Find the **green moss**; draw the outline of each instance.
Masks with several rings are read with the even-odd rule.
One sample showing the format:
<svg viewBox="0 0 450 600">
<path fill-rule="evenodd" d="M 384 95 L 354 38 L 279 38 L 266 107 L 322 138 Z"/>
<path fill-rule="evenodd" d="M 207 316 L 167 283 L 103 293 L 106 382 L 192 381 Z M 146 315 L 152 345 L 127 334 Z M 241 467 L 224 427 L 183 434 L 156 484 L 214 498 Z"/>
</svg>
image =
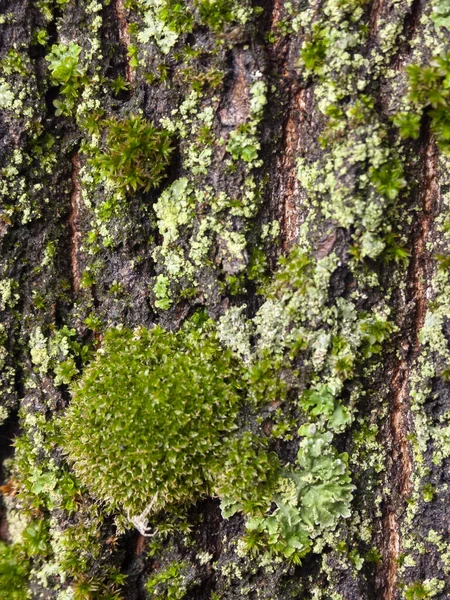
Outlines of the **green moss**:
<svg viewBox="0 0 450 600">
<path fill-rule="evenodd" d="M 71 588 L 74 598 L 82 600 L 86 598 L 98 600 L 120 600 L 122 596 L 119 591 L 125 581 L 125 577 L 111 561 L 111 546 L 102 538 L 102 532 L 104 516 L 98 508 L 88 503 L 79 507 L 77 523 L 62 530 L 53 531 L 52 547 L 54 551 L 53 561 L 58 570 L 71 578 L 72 583 Z"/>
<path fill-rule="evenodd" d="M 402 165 L 397 161 L 387 161 L 378 168 L 372 167 L 369 171 L 369 176 L 377 191 L 381 194 L 385 196 L 390 200 L 394 200 L 402 189 L 406 186 L 406 180 L 404 179 Z"/>
<path fill-rule="evenodd" d="M 229 507 L 233 507 L 232 513 L 240 510 L 248 514 L 256 514 L 266 511 L 271 502 L 273 491 L 278 481 L 279 471 L 279 460 L 275 454 L 266 452 L 266 445 L 263 440 L 259 439 L 247 432 L 234 438 L 229 442 L 221 468 L 215 471 L 214 491 L 222 498 L 222 506 L 227 505 L 229 515 L 231 511 Z"/>
<path fill-rule="evenodd" d="M 376 565 L 381 563 L 382 561 L 382 555 L 379 550 L 375 547 L 373 547 L 365 554 L 364 559 L 366 563 L 376 564 Z"/>
<path fill-rule="evenodd" d="M 109 508 L 125 510 L 131 519 L 144 511 L 155 512 L 172 504 L 194 501 L 203 494 L 229 488 L 221 479 L 224 464 L 238 468 L 242 457 L 228 441 L 234 428 L 242 398 L 241 389 L 243 385 L 239 366 L 228 351 L 221 350 L 213 336 L 209 337 L 196 330 L 168 333 L 159 328 L 151 330 L 141 328 L 134 331 L 117 329 L 107 332 L 104 343 L 96 358 L 73 390 L 73 400 L 62 422 L 64 445 L 78 475 L 96 497 L 105 502 Z M 263 459 L 245 441 L 251 465 L 249 475 L 245 476 L 246 486 L 262 480 L 270 487 L 271 473 L 262 473 L 257 463 Z M 252 491 L 242 492 L 238 477 L 231 486 L 245 503 Z"/>
<path fill-rule="evenodd" d="M 52 82 L 61 86 L 61 92 L 64 96 L 64 100 L 55 100 L 54 104 L 56 108 L 56 115 L 71 115 L 75 107 L 77 98 L 81 90 L 85 70 L 79 65 L 79 57 L 82 50 L 80 46 L 72 42 L 67 45 L 65 44 L 53 45 L 50 53 L 46 56 L 51 74 Z"/>
<path fill-rule="evenodd" d="M 218 31 L 222 30 L 225 24 L 230 23 L 234 20 L 234 13 L 238 3 L 228 0 L 196 0 L 201 20 L 213 31 Z"/>
<path fill-rule="evenodd" d="M 320 72 L 321 68 L 326 57 L 327 48 L 330 42 L 329 37 L 329 28 L 322 28 L 316 24 L 313 28 L 310 41 L 306 41 L 303 46 L 301 53 L 301 57 L 306 69 L 314 73 Z"/>
<path fill-rule="evenodd" d="M 127 119 L 119 120 L 112 119 L 108 123 L 106 146 L 108 151 L 98 153 L 89 160 L 97 171 L 97 182 L 108 180 L 114 187 L 126 191 L 147 190 L 158 186 L 168 165 L 172 150 L 169 133 L 164 130 L 159 130 L 139 116 L 131 116 Z"/>
<path fill-rule="evenodd" d="M 417 64 L 408 66 L 409 86 L 409 102 L 415 109 L 426 110 L 431 119 L 431 129 L 435 136 L 442 151 L 450 153 L 450 120 L 449 116 L 450 98 L 447 83 L 450 72 L 450 55 L 444 53 L 439 56 L 434 56 L 427 65 L 422 66 Z M 400 128 L 400 132 L 403 137 L 417 138 L 419 134 L 419 117 L 417 114 L 401 112 L 394 117 L 394 123 Z"/>
<path fill-rule="evenodd" d="M 408 586 L 404 591 L 404 596 L 405 600 L 426 600 L 430 599 L 434 597 L 445 588 L 445 582 L 434 578 L 420 582 L 415 582 Z"/>
<path fill-rule="evenodd" d="M 423 486 L 422 491 L 423 497 L 425 502 L 430 502 L 433 500 L 436 491 L 434 486 L 428 482 Z"/>
<path fill-rule="evenodd" d="M 406 113 L 397 113 L 393 119 L 394 124 L 398 127 L 401 137 L 406 138 L 418 139 L 420 132 L 420 123 L 421 119 L 420 115 L 416 114 Z"/>
<path fill-rule="evenodd" d="M 278 489 L 272 499 L 277 507 L 275 511 L 252 517 L 247 521 L 248 532 L 245 543 L 248 552 L 268 552 L 273 557 L 284 557 L 299 563 L 303 556 L 312 551 L 321 552 L 327 543 L 333 543 L 331 534 L 343 518 L 349 518 L 353 487 L 345 453 L 340 455 L 332 444 L 333 432 L 343 432 L 354 420 L 354 394 L 349 401 L 340 397 L 346 381 L 350 381 L 366 362 L 375 362 L 372 358 L 381 352 L 383 343 L 394 329 L 383 313 L 358 311 L 352 300 L 336 299 L 331 305 L 328 293 L 331 276 L 338 263 L 334 255 L 318 261 L 310 254 L 297 247 L 288 256 L 281 259 L 278 270 L 265 290 L 267 299 L 253 319 L 245 319 L 244 307 L 229 309 L 220 320 L 218 330 L 222 340 L 249 363 L 248 375 L 249 391 L 255 405 L 262 407 L 270 401 L 280 408 L 270 414 L 270 427 L 273 435 L 294 439 L 300 434 L 298 462 L 279 478 Z M 300 418 L 304 425 L 298 430 L 298 412 L 295 420 L 290 418 L 288 398 L 291 392 L 299 397 Z M 241 507 L 229 495 L 222 499 L 222 512 L 227 518 Z M 361 567 L 361 556 L 355 552 L 352 565 L 355 569 Z M 298 359 L 310 368 L 309 372 L 295 370 Z"/>
<path fill-rule="evenodd" d="M 19 556 L 29 558 L 30 564 L 22 562 L 27 571 L 31 570 L 30 586 L 36 581 L 46 590 L 53 589 L 56 574 L 60 583 L 67 585 L 71 582 L 70 598 L 119 599 L 118 590 L 125 578 L 117 569 L 112 559 L 110 543 L 105 537 L 104 515 L 100 507 L 93 503 L 60 456 L 60 431 L 56 421 L 47 421 L 43 415 L 22 414 L 22 435 L 16 439 L 14 460 L 11 469 L 11 479 L 14 483 L 14 496 L 7 501 L 9 529 Z M 57 463 L 54 459 L 55 450 L 58 456 Z"/>
<path fill-rule="evenodd" d="M 307 258 L 308 266 L 303 268 L 301 259 L 281 273 L 256 319 L 248 319 L 241 308 L 232 308 L 221 320 L 220 339 L 249 363 L 249 394 L 255 405 L 262 406 L 269 401 L 277 407 L 278 430 L 289 427 L 290 439 L 297 439 L 297 427 L 282 421 L 288 387 L 297 424 L 305 418 L 314 421 L 319 429 L 345 429 L 358 397 L 358 380 L 362 362 L 380 352 L 382 342 L 390 332 L 383 303 L 373 304 L 379 293 L 373 295 L 355 278 L 344 294 L 345 300 L 335 299 L 336 289 L 329 282 L 342 258 L 340 242 L 335 249 L 340 254 L 322 262 Z M 323 70 L 326 76 L 316 87 L 318 104 L 329 120 L 326 143 L 333 148 L 325 157 L 326 165 L 317 161 L 304 176 L 303 181 L 316 178 L 317 186 L 304 205 L 314 214 L 305 225 L 317 220 L 303 246 L 316 244 L 315 234 L 326 218 L 331 230 L 337 225 L 350 226 L 361 264 L 378 258 L 400 264 L 408 258 L 402 249 L 388 243 L 386 233 L 394 198 L 403 187 L 401 170 L 385 149 L 392 141 L 391 131 L 377 120 L 368 104 L 363 109 L 354 102 L 355 89 L 379 89 L 372 79 L 376 73 L 371 48 L 365 47 L 361 11 L 355 2 L 327 0 L 318 12 L 302 5 L 303 12 L 289 30 L 296 32 L 303 26 L 308 44 L 311 19 L 320 19 L 318 30 L 325 35 L 304 48 L 304 64 L 308 49 L 313 71 L 319 76 Z M 203 95 L 189 119 L 180 126 L 182 174 L 177 194 L 159 198 L 157 215 L 160 232 L 164 237 L 163 256 L 156 252 L 158 278 L 154 290 L 158 307 L 163 309 L 176 299 L 177 285 L 199 286 L 196 280 L 211 279 L 210 274 L 226 280 L 235 293 L 242 293 L 247 283 L 245 275 L 247 222 L 255 215 L 258 205 L 242 196 L 229 198 L 216 187 L 222 185 L 221 177 L 208 190 L 203 177 L 209 172 L 212 161 L 222 156 L 213 134 L 207 147 L 192 129 L 200 119 L 194 113 L 207 105 L 215 120 L 207 125 L 210 132 L 220 131 L 219 102 Z M 147 0 L 138 4 L 146 11 L 146 30 L 141 37 L 143 43 L 156 42 L 162 52 L 168 52 L 186 31 L 205 23 L 217 32 L 236 22 L 239 4 L 234 2 Z M 255 502 L 249 490 L 256 487 L 270 464 L 264 446 L 249 435 L 239 437 L 220 432 L 221 441 L 228 447 L 220 462 L 222 469 L 218 474 L 211 462 L 211 484 L 203 483 L 192 494 L 212 492 L 234 501 L 234 507 Z M 260 141 L 258 132 L 249 128 L 245 132 L 236 129 L 223 143 L 237 161 L 232 167 L 245 176 L 254 165 Z M 42 376 L 41 367 L 65 381 L 71 379 L 74 358 L 49 357 L 48 339 L 44 340 L 34 356 L 36 371 Z M 92 518 L 95 508 L 91 507 L 79 515 L 84 524 L 95 522 L 94 535 L 89 535 L 79 527 L 73 530 L 73 544 L 68 542 L 69 532 L 64 532 L 62 546 L 70 548 L 70 561 L 76 561 L 77 548 L 96 547 L 95 528 L 101 529 L 101 519 Z M 52 496 L 59 487 L 59 478 L 53 469 L 29 473 L 35 494 L 41 498 Z M 292 521 L 286 529 L 286 536 L 297 528 L 300 509 L 294 486 L 286 476 L 280 485 L 283 501 L 292 503 Z M 96 207 L 98 196 L 91 198 L 88 187 L 84 192 L 84 199 L 103 223 L 119 213 L 115 209 L 120 203 L 108 198 L 100 211 Z M 171 56 L 163 66 L 151 65 L 166 82 L 171 100 L 178 92 L 174 63 Z M 100 594 L 98 579 L 86 573 L 82 578 L 81 573 L 74 584 L 77 597 Z M 126 422 L 116 441 L 125 457 L 136 423 Z M 261 80 L 250 99 L 252 112 L 259 112 L 264 104 L 264 85 Z M 123 487 L 140 493 L 141 484 L 132 473 L 126 478 L 119 468 L 117 478 Z M 167 598 L 171 578 L 175 586 L 181 578 L 176 568 L 155 593 Z M 107 197 L 112 186 L 122 190 L 122 184 L 103 174 L 100 166 L 98 183 L 105 184 Z M 111 243 L 114 234 L 96 222 L 96 234 Z M 228 274 L 213 272 L 226 252 Z M 240 455 L 245 466 L 245 475 L 240 482 L 235 459 Z M 340 597 L 330 587 L 313 593 L 318 596 Z M 376 318 L 359 313 L 363 305 L 373 306 Z M 100 131 L 96 119 L 92 118 L 93 147 Z M 274 553 L 275 544 L 261 536 L 261 550 L 270 547 Z M 177 351 L 169 344 L 166 362 L 171 364 Z M 134 49 L 130 49 L 130 66 L 139 67 Z M 88 2 L 86 12 L 98 11 L 99 2 Z M 94 330 L 101 329 L 101 325 L 89 317 L 86 322 Z M 86 96 L 84 107 L 94 106 L 98 99 Z M 101 369 L 101 349 L 91 368 Z M 207 52 L 195 48 L 207 68 Z M 330 443 L 326 455 L 335 458 L 339 456 Z M 280 538 L 281 525 L 273 518 L 276 533 Z M 9 88 L 4 90 L 8 106 L 12 101 Z M 375 55 L 381 66 L 390 58 Z M 200 84 L 194 89 L 200 95 L 206 86 Z M 90 37 L 84 52 L 97 41 Z M 87 567 L 80 562 L 76 569 L 80 573 Z M 91 403 L 98 408 L 100 393 Z M 256 278 L 263 271 L 258 260 Z M 337 408 L 341 411 L 340 421 L 334 417 Z M 138 71 L 135 82 L 138 89 L 141 81 Z M 355 552 L 354 566 L 361 562 Z M 123 89 L 123 82 L 118 81 L 117 90 Z M 261 455 L 260 471 L 255 468 Z M 92 173 L 85 169 L 87 181 Z M 191 79 L 185 75 L 183 86 Z M 286 548 L 277 551 L 283 557 Z M 283 513 L 276 503 L 277 514 Z M 110 474 L 113 483 L 117 474 Z M 145 397 L 143 384 L 139 389 Z M 208 39 L 203 29 L 202 39 Z M 408 125 L 414 131 L 415 122 Z M 141 423 L 138 411 L 136 422 Z"/>
<path fill-rule="evenodd" d="M 12 600 L 27 600 L 31 597 L 28 591 L 28 579 L 31 566 L 26 556 L 23 545 L 18 544 L 8 545 L 0 541 L 0 589 L 5 598 Z"/>
<path fill-rule="evenodd" d="M 145 586 L 150 598 L 157 600 L 182 600 L 185 596 L 187 590 L 186 575 L 189 571 L 187 563 L 174 561 L 163 570 L 149 578 Z"/>
</svg>

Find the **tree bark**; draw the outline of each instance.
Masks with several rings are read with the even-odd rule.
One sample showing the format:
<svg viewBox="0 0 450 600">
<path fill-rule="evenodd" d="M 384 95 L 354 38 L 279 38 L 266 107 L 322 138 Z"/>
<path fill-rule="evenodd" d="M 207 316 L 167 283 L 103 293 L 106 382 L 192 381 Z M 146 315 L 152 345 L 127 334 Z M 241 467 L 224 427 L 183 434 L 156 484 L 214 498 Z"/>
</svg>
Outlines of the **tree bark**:
<svg viewBox="0 0 450 600">
<path fill-rule="evenodd" d="M 449 163 L 428 105 L 411 100 L 411 64 L 425 68 L 448 48 L 448 29 L 435 21 L 439 2 L 407 1 L 229 1 L 215 21 L 203 7 L 221 7 L 221 1 L 162 2 L 0 0 L 0 132 L 1 138 L 0 273 L 0 382 L 2 486 L 0 540 L 20 545 L 19 520 L 48 522 L 46 550 L 27 556 L 29 598 L 106 598 L 112 590 L 127 600 L 148 598 L 389 600 L 450 597 L 450 512 L 448 499 L 450 447 L 448 233 Z M 247 361 L 229 317 L 237 307 L 253 335 L 247 336 L 252 357 L 263 349 L 288 390 L 285 398 L 269 393 L 257 423 L 284 466 L 293 464 L 302 438 L 297 429 L 310 418 L 297 402 L 308 389 L 336 383 L 337 401 L 352 413 L 347 425 L 333 432 L 336 450 L 347 453 L 354 492 L 349 516 L 315 538 L 312 551 L 298 565 L 279 555 L 265 559 L 239 550 L 238 542 L 247 531 L 242 513 L 223 519 L 219 499 L 206 497 L 169 525 L 160 516 L 160 546 L 131 528 L 122 533 L 111 515 L 86 492 L 72 512 L 48 500 L 55 489 L 44 489 L 34 509 L 20 479 L 41 477 L 65 459 L 57 443 L 49 447 L 41 421 L 63 418 L 72 396 L 69 381 L 58 379 L 59 365 L 72 357 L 79 378 L 110 327 L 160 326 L 174 332 L 199 309 L 227 330 L 221 341 Z M 173 149 L 163 180 L 148 191 L 119 188 L 95 173 L 92 155 L 108 151 L 107 131 L 112 119 L 124 122 L 132 114 L 170 131 Z M 93 523 L 92 552 L 83 573 L 58 572 L 58 534 L 80 521 Z M 71 41 L 80 48 L 73 104 L 59 115 L 58 101 L 68 102 L 63 82 L 53 75 L 48 58 L 54 45 L 67 48 Z M 151 596 L 145 583 L 175 561 L 185 566 L 178 592 Z M 300 251 L 312 266 L 307 284 L 275 283 L 292 251 Z M 394 118 L 404 111 L 418 116 L 418 136 L 402 138 Z M 303 332 L 307 347 L 290 360 L 286 339 L 297 328 Z M 13 441 L 28 436 L 29 465 L 14 457 Z M 360 333 L 372 318 L 388 324 L 369 341 Z M 91 348 L 89 358 L 57 341 L 66 326 L 68 342 Z M 180 22 L 174 11 L 159 15 L 162 6 L 179 6 L 192 20 Z M 292 436 L 271 436 L 274 426 L 288 421 Z M 124 585 L 111 584 L 111 565 L 127 576 Z M 298 304 L 292 307 L 283 295 L 292 284 Z M 83 592 L 82 583 L 95 580 L 101 588 Z M 151 33 L 150 21 L 166 28 L 162 34 Z M 181 180 L 182 195 L 167 197 Z M 269 286 L 279 286 L 271 301 Z"/>
</svg>

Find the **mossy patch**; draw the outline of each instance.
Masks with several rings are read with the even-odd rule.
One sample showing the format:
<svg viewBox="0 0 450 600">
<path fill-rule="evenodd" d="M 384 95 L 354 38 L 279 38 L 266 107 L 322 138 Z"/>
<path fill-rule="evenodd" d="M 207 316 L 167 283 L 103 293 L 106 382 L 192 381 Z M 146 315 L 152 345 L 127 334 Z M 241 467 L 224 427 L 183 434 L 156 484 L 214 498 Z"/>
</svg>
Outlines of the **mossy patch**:
<svg viewBox="0 0 450 600">
<path fill-rule="evenodd" d="M 203 494 L 210 493 L 224 485 L 220 480 L 223 466 L 238 468 L 245 447 L 249 445 L 247 439 L 237 440 L 229 447 L 242 401 L 243 382 L 239 365 L 230 352 L 219 347 L 214 337 L 207 337 L 195 329 L 173 333 L 157 328 L 151 330 L 140 328 L 134 331 L 126 329 L 113 329 L 107 332 L 102 348 L 73 391 L 73 400 L 62 422 L 64 445 L 78 475 L 94 495 L 113 509 L 124 509 L 131 519 L 150 505 L 153 512 L 173 504 L 194 501 Z M 261 459 L 258 452 L 248 450 L 251 473 L 255 472 L 263 482 L 275 482 L 271 471 L 261 472 L 257 469 Z M 242 497 L 236 476 L 237 495 Z M 242 452 L 236 452 L 236 443 Z M 258 483 L 251 478 L 250 484 Z"/>
<path fill-rule="evenodd" d="M 100 180 L 107 180 L 116 188 L 128 191 L 144 190 L 145 191 L 158 186 L 168 165 L 172 150 L 170 135 L 167 131 L 158 129 L 140 116 L 133 115 L 126 119 L 111 119 L 107 124 L 107 130 L 106 151 L 98 153 L 90 161 L 96 169 Z"/>
<path fill-rule="evenodd" d="M 11 600 L 28 600 L 29 596 L 28 589 L 28 577 L 30 569 L 30 565 L 26 558 L 23 546 L 16 544 L 9 546 L 0 541 L 0 589 L 3 595 Z"/>
</svg>

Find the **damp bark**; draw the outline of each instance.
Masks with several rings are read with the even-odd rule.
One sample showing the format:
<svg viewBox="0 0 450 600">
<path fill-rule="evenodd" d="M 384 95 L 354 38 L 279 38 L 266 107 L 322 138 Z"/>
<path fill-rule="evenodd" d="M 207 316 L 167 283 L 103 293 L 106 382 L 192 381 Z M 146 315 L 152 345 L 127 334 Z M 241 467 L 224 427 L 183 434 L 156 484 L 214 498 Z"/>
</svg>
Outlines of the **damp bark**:
<svg viewBox="0 0 450 600">
<path fill-rule="evenodd" d="M 417 61 L 427 65 L 438 44 L 430 25 L 431 3 L 378 0 L 362 4 L 361 29 L 367 32 L 367 44 L 353 47 L 344 25 L 333 43 L 342 59 L 341 72 L 355 69 L 363 83 L 367 70 L 376 73 L 364 89 L 355 87 L 325 113 L 322 108 L 332 90 L 321 78 L 321 68 L 306 69 L 303 49 L 312 43 L 319 56 L 328 21 L 335 26 L 332 4 L 294 2 L 262 1 L 247 20 L 227 15 L 222 29 L 209 17 L 203 1 L 187 2 L 192 19 L 182 19 L 174 2 L 91 2 L 33 3 L 23 0 L 4 0 L 0 24 L 0 166 L 3 179 L 0 202 L 0 363 L 0 405 L 9 414 L 0 429 L 1 486 L 0 539 L 10 543 L 5 509 L 15 498 L 15 482 L 8 480 L 12 454 L 11 439 L 20 435 L 19 421 L 28 414 L 62 418 L 71 396 L 67 384 L 57 380 L 58 364 L 67 358 L 59 348 L 44 373 L 36 349 L 41 333 L 47 341 L 63 329 L 93 352 L 101 348 L 104 331 L 111 326 L 178 328 L 199 309 L 217 321 L 237 306 L 251 319 L 263 303 L 259 282 L 250 276 L 259 252 L 264 255 L 266 283 L 277 269 L 277 260 L 299 246 L 317 260 L 337 259 L 327 292 L 329 306 L 340 306 L 349 299 L 364 316 L 381 305 L 393 331 L 367 369 L 362 367 L 343 388 L 342 396 L 355 408 L 354 422 L 334 439 L 340 452 L 349 452 L 355 489 L 351 517 L 342 520 L 341 538 L 322 539 L 299 566 L 282 560 L 243 558 L 238 543 L 246 532 L 242 514 L 223 519 L 217 498 L 205 498 L 176 517 L 156 557 L 151 539 L 131 530 L 119 534 L 112 515 L 105 516 L 100 534 L 105 550 L 103 558 L 128 577 L 120 592 L 125 600 L 147 599 L 146 581 L 175 561 L 189 564 L 188 586 L 181 598 L 201 600 L 284 600 L 288 598 L 348 600 L 401 600 L 415 583 L 448 581 L 449 512 L 445 507 L 449 456 L 438 465 L 431 442 L 434 430 L 447 424 L 450 407 L 449 383 L 438 375 L 447 367 L 431 353 L 429 366 L 434 372 L 421 401 L 428 429 L 418 460 L 417 373 L 428 347 L 421 336 L 436 300 L 437 255 L 447 255 L 445 231 L 449 174 L 426 111 L 421 111 L 419 139 L 403 140 L 391 121 L 400 104 L 391 95 L 407 96 L 407 66 Z M 403 261 L 361 254 L 363 224 L 368 232 L 368 165 L 350 162 L 351 149 L 368 141 L 354 138 L 341 156 L 332 152 L 359 123 L 330 131 L 329 122 L 339 114 L 354 114 L 370 96 L 378 130 L 386 131 L 367 152 L 376 153 L 378 143 L 401 158 L 405 185 L 383 214 L 383 240 L 395 239 L 406 251 Z M 160 182 L 147 190 L 131 185 L 119 194 L 113 180 L 92 171 L 92 158 L 107 152 L 108 126 L 132 115 L 170 130 L 173 147 L 169 165 Z M 54 43 L 65 47 L 71 41 L 80 47 L 78 94 L 73 106 L 60 115 L 65 86 L 51 76 L 46 58 Z M 52 574 L 48 582 L 33 583 L 31 598 L 56 598 L 76 580 L 62 581 Z M 299 394 L 312 366 L 300 361 L 296 370 L 282 375 Z M 295 460 L 299 437 L 273 443 L 287 465 Z M 44 511 L 64 532 L 78 517 L 64 517 L 46 507 Z M 273 430 L 272 415 L 282 404 L 275 397 L 263 419 L 267 435 Z M 101 569 L 102 556 L 90 565 L 84 579 L 96 578 Z M 73 362 L 78 377 L 89 362 L 80 351 Z M 437 585 L 426 598 L 446 599 L 450 591 Z M 327 175 L 321 191 L 314 191 L 311 176 Z M 432 480 L 433 499 L 425 501 L 421 489 Z M 433 529 L 443 536 L 438 545 L 427 541 Z M 354 190 L 340 206 L 341 190 Z M 61 450 L 55 450 L 55 465 L 63 461 Z M 161 3 L 168 9 L 161 17 L 156 10 Z M 35 448 L 38 462 L 43 448 Z"/>
</svg>

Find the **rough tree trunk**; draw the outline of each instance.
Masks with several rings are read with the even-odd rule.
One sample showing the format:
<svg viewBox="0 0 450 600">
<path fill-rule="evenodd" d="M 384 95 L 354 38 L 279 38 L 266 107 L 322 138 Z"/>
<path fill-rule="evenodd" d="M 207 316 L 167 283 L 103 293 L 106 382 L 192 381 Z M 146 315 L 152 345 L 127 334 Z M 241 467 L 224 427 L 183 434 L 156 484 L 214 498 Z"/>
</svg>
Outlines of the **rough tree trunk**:
<svg viewBox="0 0 450 600">
<path fill-rule="evenodd" d="M 1 143 L 0 268 L 1 458 L 3 462 L 0 538 L 15 548 L 29 582 L 4 598 L 33 598 L 122 598 L 387 600 L 450 597 L 450 398 L 448 378 L 450 358 L 450 289 L 448 285 L 449 163 L 445 156 L 445 136 L 427 96 L 414 97 L 410 64 L 425 68 L 446 49 L 445 2 L 362 0 L 159 1 L 0 0 L 0 125 Z M 246 518 L 240 513 L 222 519 L 219 498 L 203 498 L 156 538 L 145 538 L 132 528 L 118 534 L 113 516 L 86 491 L 73 498 L 54 474 L 66 462 L 56 441 L 48 442 L 45 424 L 63 415 L 71 399 L 69 380 L 78 378 L 89 358 L 80 347 L 99 348 L 107 328 L 160 325 L 171 332 L 202 308 L 219 326 L 221 341 L 249 363 L 264 356 L 286 392 L 268 391 L 252 426 L 286 465 L 294 465 L 301 437 L 298 426 L 310 421 L 333 433 L 336 450 L 348 453 L 348 466 L 354 488 L 349 515 L 322 529 L 313 524 L 311 550 L 296 564 L 279 552 L 253 554 L 242 549 Z M 122 188 L 91 161 L 92 155 L 108 152 L 108 118 L 124 123 L 133 114 L 170 131 L 173 153 L 158 185 Z M 315 411 L 300 402 L 307 390 L 325 388 L 346 416 L 333 428 L 326 407 Z M 76 525 L 90 530 L 84 537 L 75 535 L 71 552 L 87 552 L 83 568 L 66 566 L 61 533 Z M 58 75 L 48 57 L 54 44 L 65 53 L 72 41 L 80 50 L 70 75 Z M 169 577 L 152 596 L 145 582 L 173 565 L 182 565 L 181 575 Z M 42 548 L 34 547 L 22 530 L 44 522 Z M 410 113 L 415 124 L 409 138 L 399 126 L 399 113 Z M 432 80 L 444 95 L 436 104 L 447 110 L 443 72 Z M 15 572 L 2 545 L 0 575 Z M 124 584 L 113 584 L 113 566 L 127 576 Z M 21 439 L 20 456 L 15 458 L 11 439 Z M 289 256 L 287 268 L 278 261 Z"/>
</svg>

